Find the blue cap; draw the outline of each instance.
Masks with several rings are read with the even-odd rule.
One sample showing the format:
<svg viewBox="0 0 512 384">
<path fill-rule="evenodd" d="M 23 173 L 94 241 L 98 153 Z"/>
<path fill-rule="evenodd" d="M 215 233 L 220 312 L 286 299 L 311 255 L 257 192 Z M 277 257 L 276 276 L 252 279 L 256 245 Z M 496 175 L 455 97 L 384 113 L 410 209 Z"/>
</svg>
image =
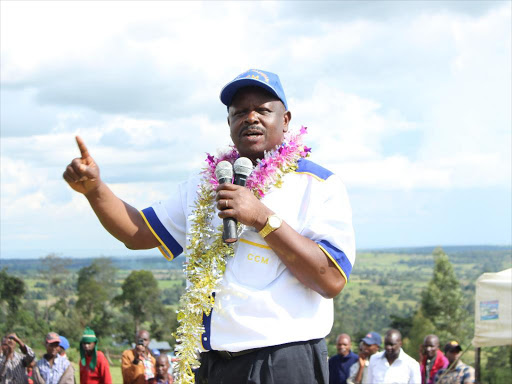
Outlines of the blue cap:
<svg viewBox="0 0 512 384">
<path fill-rule="evenodd" d="M 229 107 L 236 92 L 241 88 L 251 86 L 261 87 L 262 88 L 274 95 L 282 101 L 287 111 L 288 109 L 284 91 L 279 78 L 277 74 L 257 69 L 251 69 L 236 77 L 236 78 L 224 86 L 221 92 L 220 97 L 222 103 Z"/>
<path fill-rule="evenodd" d="M 158 349 L 153 349 L 152 352 L 153 356 L 160 356 L 161 353 L 160 352 Z"/>
<path fill-rule="evenodd" d="M 60 335 L 59 334 L 60 340 L 59 346 L 60 346 L 65 350 L 67 350 L 70 346 L 69 341 L 64 336 Z"/>
<path fill-rule="evenodd" d="M 369 345 L 373 345 L 375 344 L 379 346 L 381 345 L 382 341 L 382 339 L 379 333 L 375 332 L 370 332 L 363 338 L 362 339 L 363 342 Z"/>
</svg>

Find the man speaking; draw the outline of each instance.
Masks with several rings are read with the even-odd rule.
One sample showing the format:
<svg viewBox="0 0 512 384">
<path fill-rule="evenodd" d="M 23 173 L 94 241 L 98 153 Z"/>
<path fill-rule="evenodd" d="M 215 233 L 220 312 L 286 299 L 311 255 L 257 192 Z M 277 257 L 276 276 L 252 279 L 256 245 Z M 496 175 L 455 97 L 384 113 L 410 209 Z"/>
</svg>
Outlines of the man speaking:
<svg viewBox="0 0 512 384">
<path fill-rule="evenodd" d="M 74 159 L 66 168 L 63 177 L 75 191 L 84 194 L 104 227 L 130 249 L 148 249 L 156 247 L 170 260 L 184 252 L 187 258 L 186 275 L 189 285 L 180 302 L 177 355 L 178 383 L 303 383 L 328 383 L 327 350 L 324 338 L 330 331 L 333 323 L 333 299 L 345 286 L 355 260 L 355 248 L 350 206 L 344 185 L 335 174 L 307 159 L 310 149 L 303 144 L 306 127 L 294 133 L 289 128 L 291 116 L 282 86 L 277 74 L 252 68 L 238 76 L 222 89 L 220 99 L 228 111 L 227 121 L 234 146 L 228 151 L 214 156 L 208 155 L 206 167 L 177 188 L 167 201 L 158 202 L 140 212 L 117 197 L 101 179 L 99 169 L 82 140 L 76 137 L 82 157 Z M 244 186 L 227 182 L 219 183 L 215 171 L 220 162 L 226 161 L 232 164 L 241 156 L 250 159 L 254 167 Z M 229 245 L 222 238 L 224 218 L 231 218 L 237 221 L 237 241 Z M 197 361 L 195 352 L 198 347 L 203 351 Z"/>
</svg>

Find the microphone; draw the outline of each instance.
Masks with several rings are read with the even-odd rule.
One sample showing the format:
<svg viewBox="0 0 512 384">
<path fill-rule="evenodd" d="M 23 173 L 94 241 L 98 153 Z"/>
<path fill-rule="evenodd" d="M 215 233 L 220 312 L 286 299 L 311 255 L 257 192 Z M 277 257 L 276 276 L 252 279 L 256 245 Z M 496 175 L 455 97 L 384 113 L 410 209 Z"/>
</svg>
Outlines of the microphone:
<svg viewBox="0 0 512 384">
<path fill-rule="evenodd" d="M 247 179 L 251 173 L 253 169 L 253 165 L 251 160 L 245 157 L 240 157 L 235 161 L 234 165 L 234 169 L 235 175 L 234 184 L 242 186 L 245 186 Z"/>
<path fill-rule="evenodd" d="M 230 183 L 232 182 L 233 174 L 233 168 L 230 162 L 226 161 L 222 161 L 217 164 L 215 171 L 215 174 L 219 184 Z"/>
<path fill-rule="evenodd" d="M 215 174 L 219 183 L 219 184 L 230 183 L 232 182 L 233 174 L 233 168 L 230 162 L 226 161 L 222 161 L 217 164 L 215 171 Z M 236 226 L 237 222 L 234 218 L 223 218 L 223 233 L 222 237 L 225 243 L 235 243 L 238 239 Z"/>
</svg>

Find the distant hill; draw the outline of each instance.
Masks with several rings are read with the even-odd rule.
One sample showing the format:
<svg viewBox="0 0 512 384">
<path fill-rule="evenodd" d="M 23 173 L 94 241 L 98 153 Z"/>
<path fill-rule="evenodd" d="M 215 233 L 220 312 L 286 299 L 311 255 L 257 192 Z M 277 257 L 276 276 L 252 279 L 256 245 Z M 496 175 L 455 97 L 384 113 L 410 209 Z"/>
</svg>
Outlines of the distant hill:
<svg viewBox="0 0 512 384">
<path fill-rule="evenodd" d="M 506 245 L 501 246 L 491 245 L 480 245 L 466 246 L 463 245 L 459 246 L 442 246 L 443 250 L 449 255 L 452 262 L 457 263 L 475 262 L 480 259 L 481 260 L 500 258 L 505 257 L 512 258 L 512 245 Z M 161 255 L 153 256 L 141 256 L 137 257 L 131 256 L 101 256 L 101 257 L 110 259 L 115 267 L 121 270 L 163 270 L 167 269 L 182 270 L 185 259 L 182 255 L 172 261 L 168 261 Z M 419 256 L 431 255 L 436 247 L 432 246 L 425 246 L 423 247 L 416 247 L 368 249 L 361 249 L 357 251 L 358 255 L 364 256 L 366 254 L 387 254 L 408 255 L 412 257 Z M 0 268 L 8 268 L 9 272 L 19 273 L 41 270 L 41 262 L 42 258 L 28 259 L 24 258 L 16 258 L 8 259 L 0 258 Z M 77 271 L 82 267 L 90 265 L 93 260 L 98 258 L 99 257 L 70 258 L 71 263 L 67 268 L 72 271 Z M 413 265 L 424 264 L 433 264 L 433 259 L 429 258 L 425 259 L 419 260 L 410 260 L 401 262 Z"/>
<path fill-rule="evenodd" d="M 101 257 L 110 259 L 115 267 L 121 270 L 148 270 L 171 269 L 182 270 L 185 257 L 179 257 L 172 261 L 168 261 L 162 256 L 125 257 L 115 256 L 111 257 L 107 256 L 101 256 Z M 11 272 L 27 272 L 40 270 L 42 266 L 41 262 L 42 258 L 35 259 L 0 259 L 0 269 L 7 268 Z M 83 267 L 91 264 L 93 260 L 100 257 L 90 257 L 88 258 L 68 258 L 72 262 L 67 268 L 71 271 L 77 271 Z"/>
<path fill-rule="evenodd" d="M 512 245 L 456 245 L 454 246 L 439 246 L 448 254 L 475 252 L 502 251 L 512 251 Z M 408 247 L 388 248 L 362 249 L 358 250 L 358 253 L 384 253 L 407 254 L 432 254 L 437 247 L 438 246 L 424 246 L 422 247 Z"/>
</svg>

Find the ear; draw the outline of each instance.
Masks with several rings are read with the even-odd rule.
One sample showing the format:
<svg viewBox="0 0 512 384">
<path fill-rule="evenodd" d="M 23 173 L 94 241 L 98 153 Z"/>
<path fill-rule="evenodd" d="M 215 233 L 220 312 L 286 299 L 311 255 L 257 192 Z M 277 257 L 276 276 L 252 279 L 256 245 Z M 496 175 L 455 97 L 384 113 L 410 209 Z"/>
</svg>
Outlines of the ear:
<svg viewBox="0 0 512 384">
<path fill-rule="evenodd" d="M 290 111 L 286 111 L 283 116 L 283 132 L 287 132 L 288 131 L 288 127 L 292 116 Z"/>
</svg>

